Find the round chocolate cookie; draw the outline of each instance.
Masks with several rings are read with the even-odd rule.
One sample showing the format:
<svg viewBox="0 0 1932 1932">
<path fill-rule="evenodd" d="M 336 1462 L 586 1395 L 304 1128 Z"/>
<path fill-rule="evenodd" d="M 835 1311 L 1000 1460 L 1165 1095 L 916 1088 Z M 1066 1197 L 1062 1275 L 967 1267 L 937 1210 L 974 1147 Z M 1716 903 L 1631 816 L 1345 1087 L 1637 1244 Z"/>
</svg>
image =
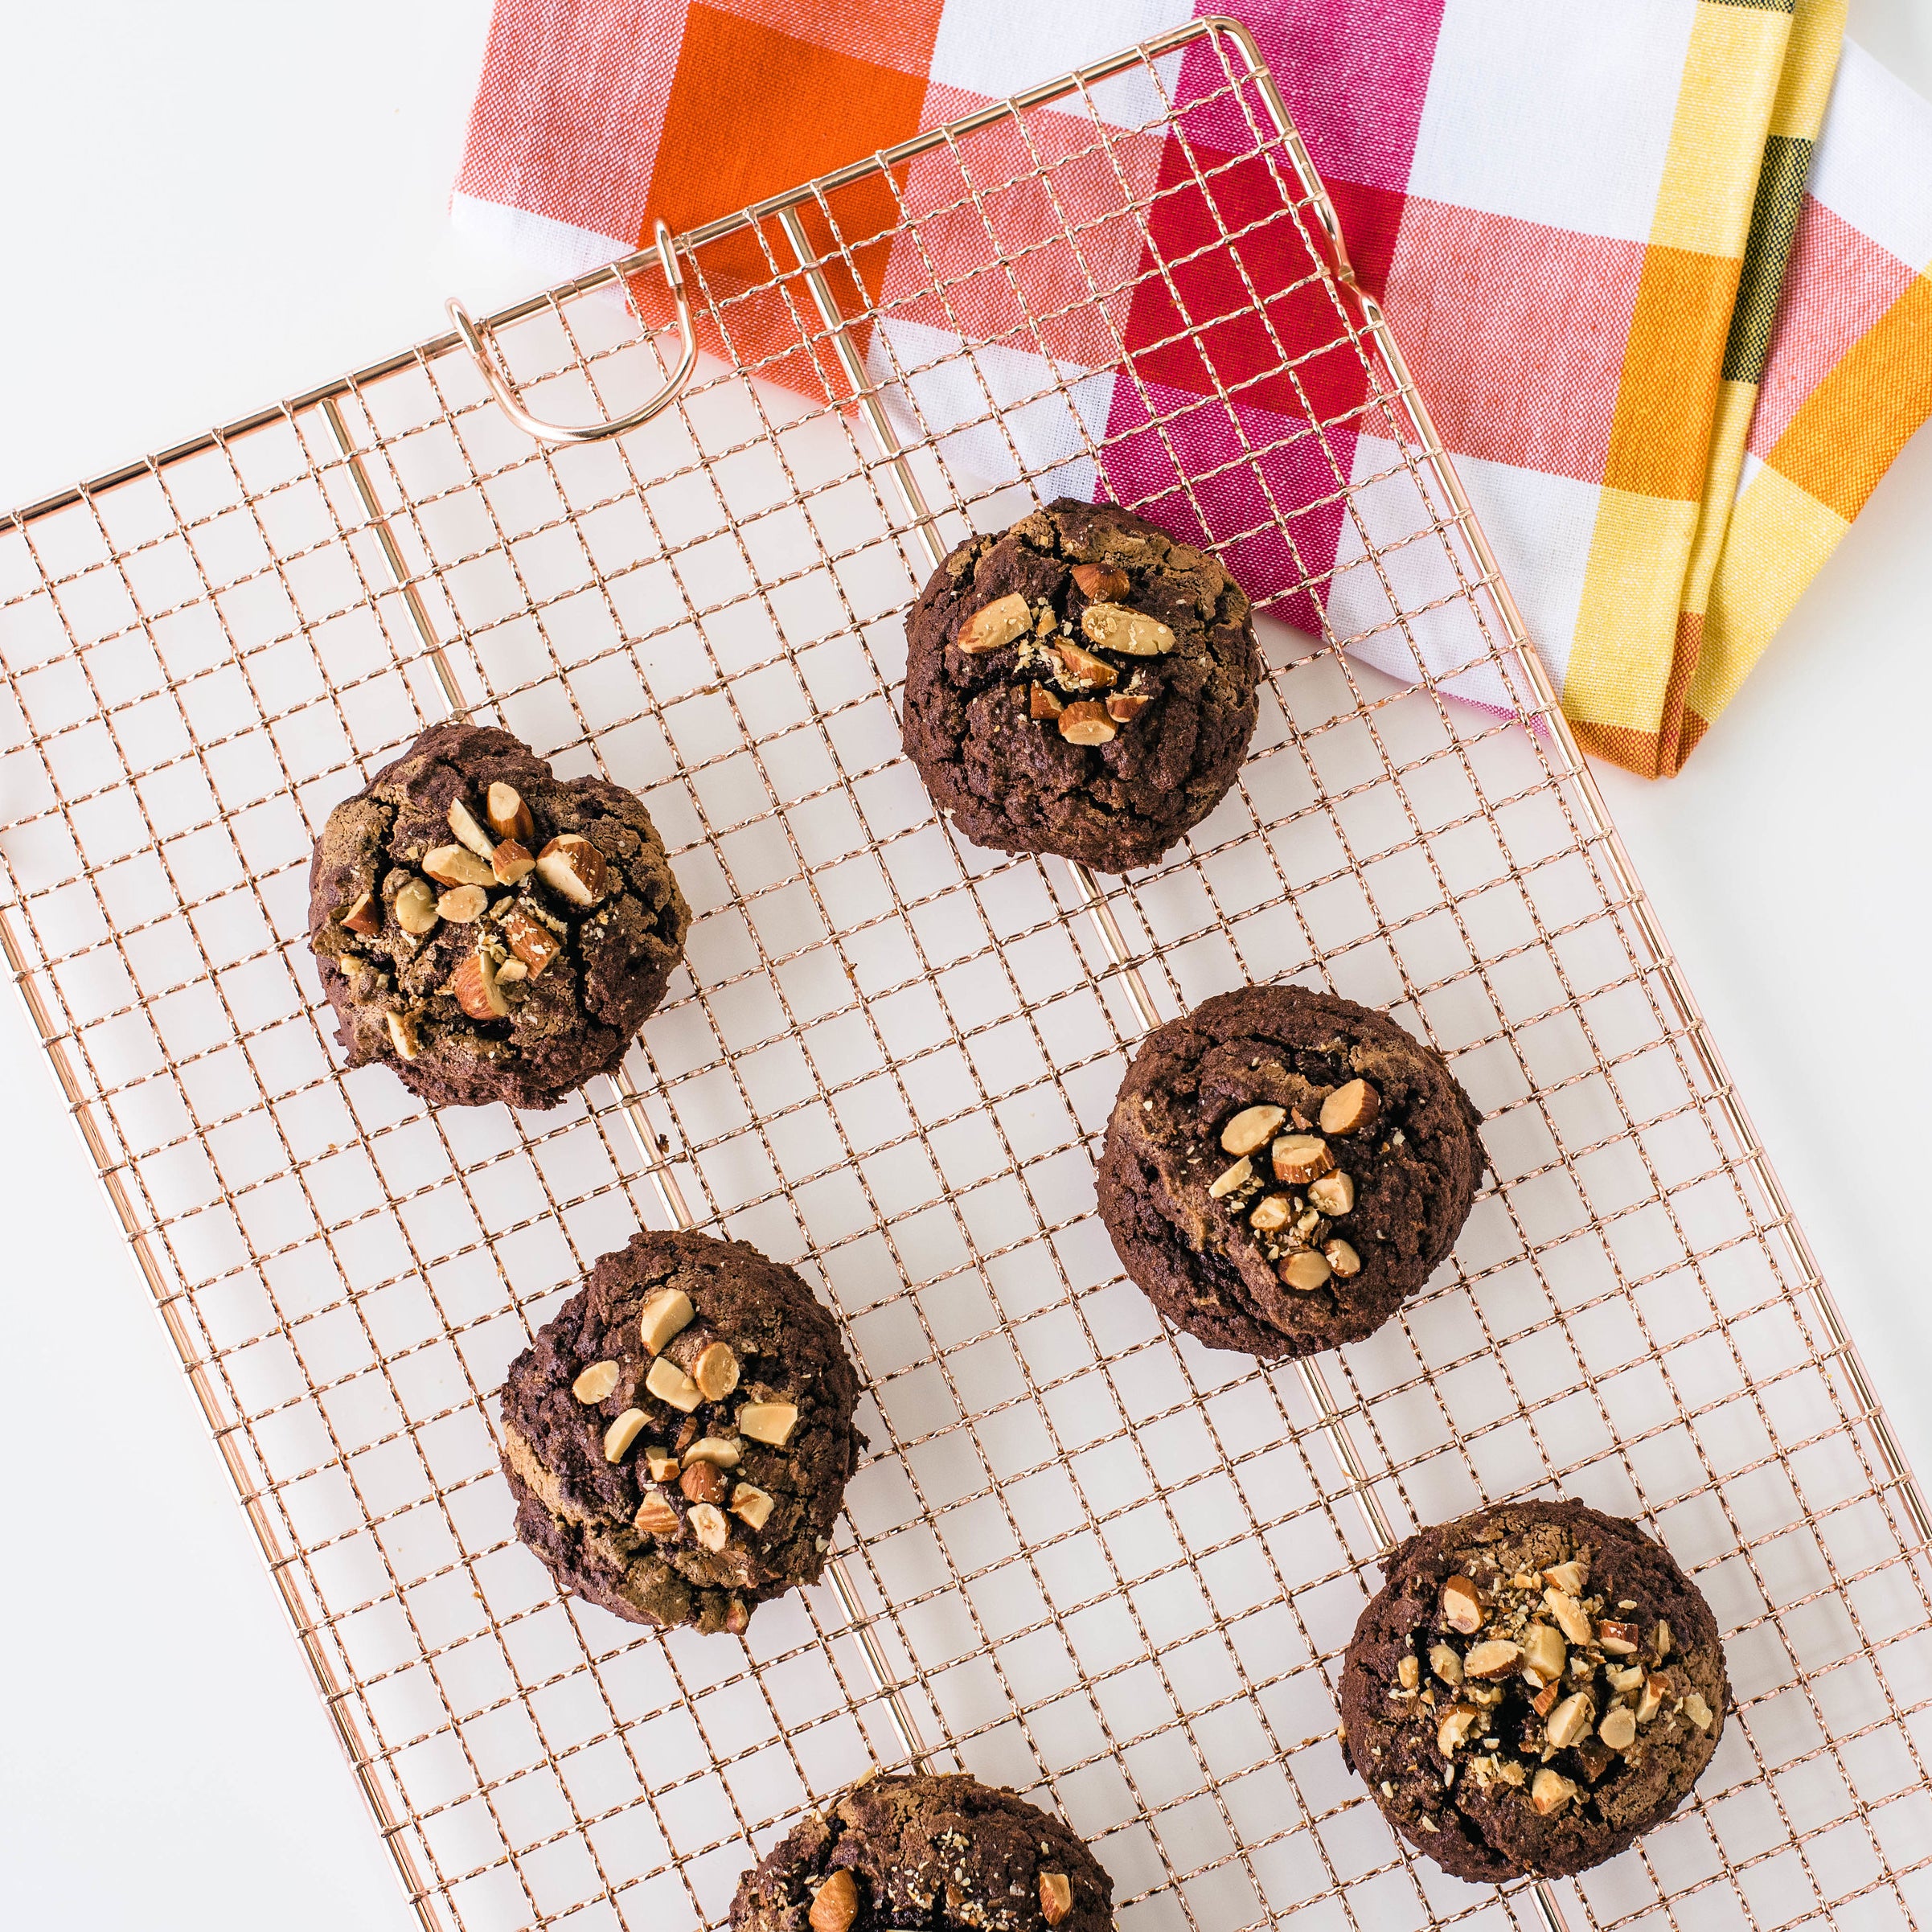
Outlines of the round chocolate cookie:
<svg viewBox="0 0 1932 1932">
<path fill-rule="evenodd" d="M 636 1622 L 742 1633 L 755 1604 L 820 1577 L 845 1488 L 864 1440 L 853 1424 L 859 1386 L 835 1321 L 797 1274 L 745 1245 L 688 1232 L 643 1232 L 596 1264 L 587 1282 L 511 1364 L 502 1393 L 502 1464 L 517 1502 L 516 1531 L 564 1589 Z"/>
<path fill-rule="evenodd" d="M 823 1812 L 813 1812 L 740 1881 L 729 1918 L 732 1932 L 884 1932 L 887 1928 L 919 1927 L 925 1932 L 1105 1932 L 1111 1926 L 1112 1881 L 1087 1848 L 1060 1819 L 1004 1790 L 987 1786 L 967 1774 L 872 1777 L 843 1793 Z"/>
<path fill-rule="evenodd" d="M 1337 996 L 1278 984 L 1221 995 L 1148 1035 L 1134 1056 L 1111 1115 L 1097 1179 L 1100 1213 L 1127 1274 L 1167 1319 L 1210 1347 L 1244 1351 L 1265 1359 L 1305 1355 L 1368 1335 L 1425 1282 L 1454 1243 L 1485 1167 L 1475 1107 L 1438 1056 L 1385 1016 Z"/>
<path fill-rule="evenodd" d="M 1713 1756 L 1731 1698 L 1719 1635 L 1710 1607 L 1668 1553 L 1635 1524 L 1564 1500 L 1503 1504 L 1422 1532 L 1388 1556 L 1384 1585 L 1363 1612 L 1346 1655 L 1340 1695 L 1345 1751 L 1388 1819 L 1414 1845 L 1453 1874 L 1479 1881 L 1574 1874 L 1613 1856 L 1677 1807 Z"/>
<path fill-rule="evenodd" d="M 978 535 L 954 550 L 934 573 L 910 613 L 903 742 L 934 801 L 974 843 L 1012 852 L 1051 852 L 1113 872 L 1152 863 L 1211 812 L 1231 786 L 1257 724 L 1259 665 L 1248 600 L 1218 562 L 1118 507 L 1060 498 L 997 536 Z"/>
<path fill-rule="evenodd" d="M 593 1074 L 614 1069 L 679 964 L 690 915 L 645 805 L 631 793 L 593 777 L 563 781 L 510 732 L 453 723 L 435 726 L 331 814 L 316 846 L 310 872 L 310 942 L 350 1065 L 386 1061 L 412 1092 L 431 1103 L 550 1107 Z"/>
</svg>

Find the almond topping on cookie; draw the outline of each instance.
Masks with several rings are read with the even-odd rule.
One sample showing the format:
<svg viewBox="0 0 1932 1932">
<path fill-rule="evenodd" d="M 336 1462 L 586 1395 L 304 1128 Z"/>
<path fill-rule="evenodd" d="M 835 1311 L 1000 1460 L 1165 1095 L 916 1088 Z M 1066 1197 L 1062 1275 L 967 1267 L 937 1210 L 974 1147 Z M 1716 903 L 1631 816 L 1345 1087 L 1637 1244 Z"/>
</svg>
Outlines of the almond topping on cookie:
<svg viewBox="0 0 1932 1932">
<path fill-rule="evenodd" d="M 589 839 L 576 834 L 563 834 L 552 839 L 536 857 L 536 875 L 562 897 L 580 907 L 596 904 L 607 889 L 609 868 L 602 854 Z"/>
<path fill-rule="evenodd" d="M 1136 717 L 1152 701 L 1151 695 L 1130 693 L 1110 695 L 1105 701 L 1108 716 L 1118 723 L 1128 723 Z"/>
<path fill-rule="evenodd" d="M 1330 1278 L 1332 1270 L 1326 1257 L 1309 1250 L 1301 1250 L 1290 1256 L 1278 1266 L 1278 1277 L 1287 1286 L 1306 1293 L 1319 1288 Z"/>
<path fill-rule="evenodd" d="M 753 1485 L 740 1483 L 732 1489 L 729 1507 L 731 1511 L 754 1531 L 762 1530 L 773 1506 L 773 1499 L 769 1494 Z"/>
<path fill-rule="evenodd" d="M 788 1442 L 798 1421 L 798 1413 L 794 1405 L 785 1402 L 750 1402 L 740 1410 L 737 1423 L 741 1434 L 773 1446 L 782 1446 Z"/>
<path fill-rule="evenodd" d="M 634 1527 L 639 1533 L 657 1536 L 675 1535 L 679 1528 L 679 1520 L 675 1508 L 662 1494 L 654 1489 L 645 1495 L 634 1518 Z"/>
<path fill-rule="evenodd" d="M 1032 616 L 1024 597 L 1015 592 L 991 601 L 967 619 L 954 640 L 962 652 L 974 655 L 1003 647 L 1027 634 L 1032 627 Z"/>
<path fill-rule="evenodd" d="M 436 909 L 437 896 L 425 881 L 414 878 L 407 880 L 396 892 L 394 904 L 398 925 L 412 937 L 422 937 L 435 927 L 440 918 Z"/>
<path fill-rule="evenodd" d="M 1338 1088 L 1324 1099 L 1320 1110 L 1319 1124 L 1323 1134 L 1339 1137 L 1356 1133 L 1372 1123 L 1380 1110 L 1380 1099 L 1376 1088 L 1358 1077 Z"/>
<path fill-rule="evenodd" d="M 1111 741 L 1118 732 L 1103 704 L 1096 700 L 1084 699 L 1067 704 L 1059 716 L 1060 735 L 1067 741 L 1085 746 L 1095 746 Z"/>
<path fill-rule="evenodd" d="M 486 887 L 494 883 L 494 874 L 489 863 L 458 844 L 449 844 L 431 849 L 421 861 L 421 870 L 431 880 L 445 887 L 470 885 Z"/>
<path fill-rule="evenodd" d="M 1561 1635 L 1551 1625 L 1539 1622 L 1531 1626 L 1523 1639 L 1525 1666 L 1545 1684 L 1556 1682 L 1562 1674 L 1568 1654 Z"/>
<path fill-rule="evenodd" d="M 452 802 L 448 810 L 447 818 L 450 830 L 458 841 L 486 864 L 491 855 L 494 842 L 463 802 L 459 799 Z"/>
<path fill-rule="evenodd" d="M 609 1425 L 603 1438 L 603 1450 L 606 1461 L 613 1464 L 621 1461 L 628 1452 L 645 1425 L 647 1418 L 643 1411 L 632 1407 L 625 1410 Z"/>
<path fill-rule="evenodd" d="M 1573 1644 L 1587 1645 L 1592 1642 L 1594 1634 L 1589 1617 L 1575 1596 L 1553 1586 L 1544 1591 L 1542 1599 L 1567 1639 Z"/>
<path fill-rule="evenodd" d="M 486 814 L 490 828 L 498 840 L 511 840 L 527 847 L 535 839 L 534 818 L 526 802 L 512 786 L 498 780 L 489 785 L 486 798 Z"/>
<path fill-rule="evenodd" d="M 724 1469 L 735 1468 L 740 1458 L 740 1453 L 736 1442 L 717 1437 L 705 1437 L 692 1443 L 683 1454 L 685 1462 L 708 1462 Z"/>
<path fill-rule="evenodd" d="M 1627 1705 L 1618 1704 L 1611 1708 L 1598 1727 L 1598 1735 L 1604 1745 L 1612 1750 L 1621 1753 L 1627 1750 L 1637 1736 L 1637 1726 L 1635 1714 Z"/>
<path fill-rule="evenodd" d="M 420 1051 L 413 1015 L 404 1015 L 391 1011 L 385 1013 L 385 1019 L 392 1044 L 400 1057 L 407 1062 L 417 1058 Z"/>
<path fill-rule="evenodd" d="M 703 1400 L 702 1392 L 695 1383 L 667 1357 L 660 1356 L 653 1361 L 646 1377 L 645 1387 L 654 1397 L 687 1413 L 695 1409 Z"/>
<path fill-rule="evenodd" d="M 1289 1196 L 1275 1194 L 1265 1196 L 1253 1209 L 1249 1218 L 1250 1225 L 1258 1232 L 1273 1233 L 1286 1226 L 1291 1216 L 1292 1211 Z"/>
<path fill-rule="evenodd" d="M 1221 1199 L 1244 1186 L 1252 1179 L 1253 1163 L 1245 1157 L 1226 1168 L 1209 1186 L 1208 1192 L 1211 1199 Z"/>
<path fill-rule="evenodd" d="M 1090 602 L 1081 613 L 1081 625 L 1084 635 L 1096 646 L 1134 656 L 1164 655 L 1175 649 L 1175 638 L 1171 628 L 1159 620 L 1114 602 Z"/>
<path fill-rule="evenodd" d="M 1117 674 L 1113 666 L 1091 654 L 1070 640 L 1062 640 L 1056 647 L 1070 681 L 1103 688 L 1115 683 Z"/>
<path fill-rule="evenodd" d="M 371 892 L 363 892 L 338 915 L 338 923 L 347 929 L 365 937 L 373 937 L 380 931 L 381 913 Z"/>
<path fill-rule="evenodd" d="M 535 859 L 525 846 L 515 840 L 505 839 L 498 844 L 492 855 L 491 871 L 496 882 L 507 887 L 515 888 L 535 868 Z"/>
<path fill-rule="evenodd" d="M 1346 1241 L 1338 1238 L 1329 1241 L 1324 1246 L 1323 1252 L 1335 1276 L 1343 1278 L 1350 1278 L 1360 1272 L 1361 1262 L 1357 1251 Z"/>
<path fill-rule="evenodd" d="M 716 1465 L 704 1460 L 687 1463 L 679 1478 L 679 1487 L 687 1500 L 692 1503 L 720 1503 L 725 1499 L 728 1487 L 726 1478 Z"/>
<path fill-rule="evenodd" d="M 1577 1787 L 1572 1781 L 1547 1766 L 1536 1770 L 1531 1788 L 1532 1808 L 1540 1815 L 1551 1815 L 1561 1811 L 1575 1795 Z"/>
<path fill-rule="evenodd" d="M 1241 1110 L 1227 1123 L 1220 1137 L 1222 1150 L 1233 1155 L 1250 1155 L 1270 1140 L 1286 1118 L 1286 1110 L 1272 1105 L 1257 1105 Z"/>
<path fill-rule="evenodd" d="M 615 1360 L 605 1360 L 592 1364 L 581 1371 L 572 1383 L 572 1394 L 579 1402 L 589 1405 L 603 1401 L 614 1391 L 621 1376 L 620 1366 Z"/>
<path fill-rule="evenodd" d="M 1048 1927 L 1057 1926 L 1068 1916 L 1072 1906 L 1072 1887 L 1069 1877 L 1065 1874 L 1056 1872 L 1042 1872 L 1039 1877 L 1039 1893 L 1042 1915 Z"/>
<path fill-rule="evenodd" d="M 1322 1176 L 1308 1186 L 1308 1200 L 1324 1215 L 1334 1219 L 1351 1212 L 1356 1202 L 1353 1179 L 1345 1172 L 1338 1171 Z"/>
<path fill-rule="evenodd" d="M 739 1360 L 732 1349 L 723 1342 L 715 1342 L 703 1350 L 691 1368 L 691 1376 L 708 1401 L 720 1401 L 737 1386 L 740 1373 Z"/>
<path fill-rule="evenodd" d="M 681 1290 L 667 1289 L 653 1294 L 645 1304 L 640 1316 L 640 1332 L 643 1347 L 652 1355 L 658 1354 L 669 1341 L 693 1321 L 695 1312 L 691 1302 Z"/>
<path fill-rule="evenodd" d="M 441 919 L 454 924 L 469 924 L 479 918 L 487 905 L 487 894 L 481 885 L 461 885 L 449 888 L 440 896 L 437 902 L 437 910 Z"/>
<path fill-rule="evenodd" d="M 1059 718 L 1064 708 L 1062 702 L 1055 693 L 1044 685 L 1034 684 L 1030 687 L 1029 704 L 1030 716 L 1037 720 L 1051 720 Z"/>
<path fill-rule="evenodd" d="M 1288 1185 L 1302 1185 L 1315 1179 L 1334 1169 L 1335 1163 L 1325 1141 L 1315 1135 L 1298 1133 L 1284 1136 L 1274 1142 L 1271 1154 L 1275 1179 Z"/>
<path fill-rule="evenodd" d="M 810 1932 L 847 1932 L 857 1915 L 858 1901 L 856 1886 L 850 1870 L 842 1869 L 834 1873 L 819 1888 L 814 1898 L 807 1917 Z"/>
<path fill-rule="evenodd" d="M 703 1548 L 714 1553 L 723 1551 L 728 1540 L 729 1527 L 723 1512 L 714 1503 L 698 1503 L 691 1505 L 688 1512 L 688 1520 L 697 1540 Z"/>
<path fill-rule="evenodd" d="M 1481 1598 L 1475 1584 L 1466 1576 L 1454 1574 L 1446 1581 L 1441 1596 L 1441 1607 L 1444 1620 L 1451 1629 L 1464 1635 L 1472 1635 L 1482 1628 L 1484 1617 Z"/>
<path fill-rule="evenodd" d="M 1073 565 L 1071 573 L 1074 581 L 1089 601 L 1114 602 L 1129 590 L 1131 582 L 1126 572 L 1115 566 L 1094 562 L 1087 562 Z"/>
<path fill-rule="evenodd" d="M 1573 1745 L 1591 1728 L 1594 1713 L 1592 1701 L 1586 1692 L 1578 1692 L 1562 1699 L 1550 1713 L 1545 1723 L 1545 1733 L 1550 1745 L 1560 1749 Z"/>
<path fill-rule="evenodd" d="M 1478 1680 L 1487 1680 L 1508 1676 L 1516 1671 L 1523 1654 L 1520 1646 L 1511 1639 L 1490 1639 L 1472 1647 L 1462 1661 L 1466 1676 Z"/>
</svg>

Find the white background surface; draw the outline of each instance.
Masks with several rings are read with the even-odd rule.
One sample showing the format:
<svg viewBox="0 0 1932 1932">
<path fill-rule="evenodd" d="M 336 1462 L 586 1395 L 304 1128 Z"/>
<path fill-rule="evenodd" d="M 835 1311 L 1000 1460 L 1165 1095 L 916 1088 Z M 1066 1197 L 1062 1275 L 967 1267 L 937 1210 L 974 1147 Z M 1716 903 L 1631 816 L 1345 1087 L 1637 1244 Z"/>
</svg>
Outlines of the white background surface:
<svg viewBox="0 0 1932 1932">
<path fill-rule="evenodd" d="M 9 1208 L 6 1342 L 0 1347 L 0 1464 L 11 1477 L 0 1581 L 0 1918 L 22 1926 L 400 1928 L 412 1923 L 315 1697 L 232 1492 L 15 1003 L 0 1006 L 0 1167 Z M 484 310 L 527 292 L 530 272 L 452 237 L 444 215 L 487 23 L 487 0 L 351 0 L 299 9 L 199 0 L 33 7 L 14 0 L 3 12 L 8 83 L 0 124 L 0 505 L 29 499 L 440 330 L 445 293 Z M 1658 786 L 1604 772 L 1613 809 L 1918 1468 L 1932 1475 L 1932 1311 L 1924 1230 L 1932 1044 L 1924 968 L 1932 933 L 1926 744 L 1932 719 L 1932 438 L 1913 443 L 1736 703 L 1678 779 Z M 1852 0 L 1853 34 L 1920 91 L 1932 94 L 1932 9 L 1922 0 Z"/>
</svg>

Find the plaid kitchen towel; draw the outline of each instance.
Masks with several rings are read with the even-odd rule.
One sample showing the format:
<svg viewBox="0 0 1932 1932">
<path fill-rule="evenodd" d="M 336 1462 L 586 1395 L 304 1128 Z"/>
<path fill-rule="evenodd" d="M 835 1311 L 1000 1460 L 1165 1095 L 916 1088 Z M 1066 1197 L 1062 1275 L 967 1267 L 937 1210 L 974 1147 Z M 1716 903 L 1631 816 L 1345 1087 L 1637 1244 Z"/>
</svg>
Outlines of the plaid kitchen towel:
<svg viewBox="0 0 1932 1932">
<path fill-rule="evenodd" d="M 1674 773 L 1729 699 L 1932 400 L 1932 109 L 1843 37 L 1844 0 L 1249 0 L 1234 9 L 1256 36 L 1333 196 L 1363 283 L 1382 298 L 1586 749 L 1647 776 Z M 498 0 L 454 205 L 458 221 L 506 242 L 562 277 L 636 248 L 659 215 L 680 232 L 1190 18 L 1179 0 L 1073 0 L 1051 7 L 990 0 Z M 1314 576 L 1328 588 L 1300 617 L 1345 638 L 1367 627 L 1346 602 L 1352 529 L 1337 510 L 1327 531 L 1302 530 L 1294 550 L 1229 556 L 1257 596 Z M 1110 445 L 1148 420 L 1148 386 L 1096 379 L 1078 405 Z M 1180 367 L 1159 405 L 1162 446 L 1173 449 L 1189 390 L 1225 388 Z M 892 285 L 890 250 L 855 264 L 876 301 Z M 1358 480 L 1388 467 L 1366 433 L 1354 443 Z M 1070 461 L 1056 481 L 1093 490 L 1094 468 Z M 1117 111 L 1129 126 L 1149 118 L 1127 89 Z M 1130 324 L 1152 343 L 1172 311 Z M 1146 158 L 1149 187 L 1163 183 L 1158 151 Z"/>
</svg>

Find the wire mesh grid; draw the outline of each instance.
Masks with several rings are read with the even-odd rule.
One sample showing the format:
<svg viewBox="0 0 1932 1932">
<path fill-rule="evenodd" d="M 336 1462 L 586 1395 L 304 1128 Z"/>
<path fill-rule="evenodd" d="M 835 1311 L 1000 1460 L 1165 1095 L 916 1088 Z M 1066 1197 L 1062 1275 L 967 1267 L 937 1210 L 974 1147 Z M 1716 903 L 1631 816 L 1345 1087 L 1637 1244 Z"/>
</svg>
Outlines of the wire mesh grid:
<svg viewBox="0 0 1932 1932">
<path fill-rule="evenodd" d="M 667 1926 L 721 1919 L 739 1872 L 815 1801 L 878 1764 L 958 1766 L 1056 1805 L 1111 1869 L 1124 1926 L 1641 1924 L 1911 1924 L 1932 1888 L 1924 1757 L 1932 1651 L 1922 1509 L 1536 668 L 1374 310 L 1347 285 L 1306 161 L 1238 32 L 1212 23 L 685 240 L 709 363 L 648 429 L 585 448 L 533 449 L 449 338 L 17 517 L 0 535 L 7 953 L 422 1921 L 434 1926 Z M 1696 1798 L 1631 1853 L 1552 1893 L 1467 1887 L 1404 1852 L 1342 1763 L 1331 1687 L 1384 1537 L 1491 1499 L 1557 1490 L 1645 1520 L 1717 1608 L 1738 1706 Z M 507 1364 L 601 1253 L 679 1204 L 808 1274 L 863 1365 L 872 1451 L 849 1487 L 840 1581 L 762 1607 L 744 1639 L 646 1633 L 559 1595 L 511 1534 L 492 1401 Z M 421 1108 L 381 1069 L 341 1073 L 304 939 L 309 847 L 327 810 L 445 708 L 445 676 L 463 707 L 646 797 L 696 915 L 685 970 L 630 1057 L 630 1085 L 540 1114 Z M 1145 1025 L 1234 984 L 1283 978 L 1334 987 L 1430 1038 L 1480 1104 L 1492 1173 L 1449 1265 L 1380 1333 L 1301 1372 L 1175 1341 L 1123 1278 L 1093 1212 L 1092 1159 L 1126 1056 Z M 1263 622 L 1270 700 L 1236 792 L 1164 864 L 1108 883 L 956 842 L 897 751 L 903 612 L 941 542 L 1083 480 L 1243 561 L 1278 614 L 1329 617 L 1323 642 Z M 621 304 L 580 285 L 498 319 L 494 344 L 528 396 L 568 414 L 654 388 L 672 359 Z M 1133 347 L 1115 318 L 1151 293 L 1171 323 Z M 1259 442 L 1250 384 L 1295 400 Z"/>
</svg>

